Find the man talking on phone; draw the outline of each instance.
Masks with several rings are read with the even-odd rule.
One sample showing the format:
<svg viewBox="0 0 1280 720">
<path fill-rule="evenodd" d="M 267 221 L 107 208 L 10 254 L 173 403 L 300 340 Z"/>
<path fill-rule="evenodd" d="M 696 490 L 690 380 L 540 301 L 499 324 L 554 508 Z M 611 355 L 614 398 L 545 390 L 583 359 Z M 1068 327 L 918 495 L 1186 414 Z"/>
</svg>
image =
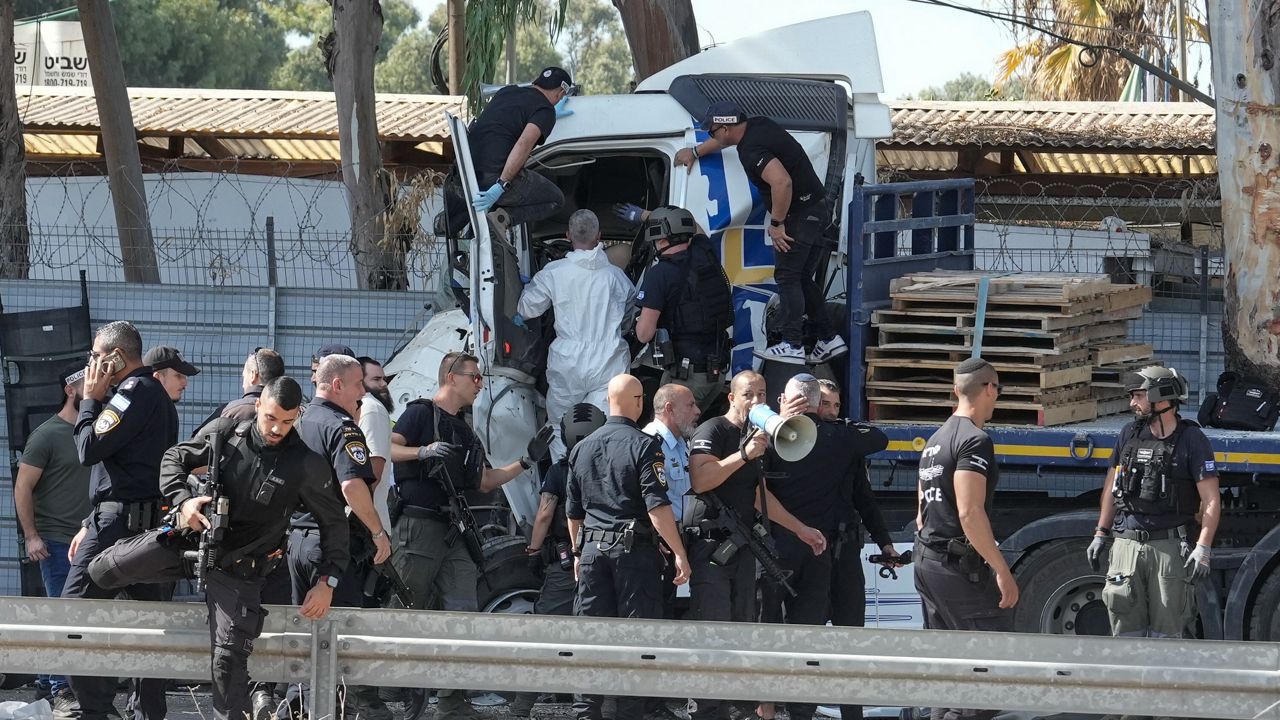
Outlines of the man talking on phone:
<svg viewBox="0 0 1280 720">
<path fill-rule="evenodd" d="M 104 324 L 96 333 L 89 358 L 74 435 L 80 462 L 90 468 L 90 514 L 69 546 L 70 569 L 63 590 L 63 598 L 169 600 L 171 585 L 131 585 L 115 590 L 105 590 L 91 581 L 87 569 L 91 559 L 113 544 L 159 526 L 164 511 L 158 472 L 164 451 L 177 442 L 178 417 L 173 403 L 163 386 L 142 362 L 142 342 L 138 329 L 124 320 Z M 55 719 L 106 720 L 109 715 L 120 716 L 113 704 L 117 679 L 96 677 L 70 677 L 70 684 L 79 706 L 59 705 Z M 133 720 L 163 720 L 167 710 L 164 692 L 165 679 L 136 679 L 131 682 Z"/>
</svg>

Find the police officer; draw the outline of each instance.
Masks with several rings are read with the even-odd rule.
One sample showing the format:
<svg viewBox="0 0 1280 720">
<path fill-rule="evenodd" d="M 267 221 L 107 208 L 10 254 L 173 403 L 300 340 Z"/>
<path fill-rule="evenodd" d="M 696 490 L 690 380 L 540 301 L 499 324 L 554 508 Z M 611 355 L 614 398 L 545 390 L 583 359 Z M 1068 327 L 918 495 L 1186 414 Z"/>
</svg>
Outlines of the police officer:
<svg viewBox="0 0 1280 720">
<path fill-rule="evenodd" d="M 767 117 L 748 117 L 737 102 L 723 101 L 710 104 L 701 127 L 711 136 L 692 149 L 682 149 L 675 154 L 674 165 L 691 167 L 698 158 L 734 145 L 747 177 L 758 190 L 771 215 L 768 233 L 775 251 L 774 276 L 779 292 L 781 342 L 755 354 L 762 359 L 804 365 L 806 357 L 803 347 L 803 320 L 806 315 L 819 340 L 808 358 L 813 363 L 825 362 L 847 352 L 847 346 L 827 320 L 824 296 L 816 274 L 824 254 L 829 252 L 822 235 L 830 220 L 830 212 L 826 205 L 823 186 L 803 148 L 785 129 Z"/>
<path fill-rule="evenodd" d="M 170 346 L 157 346 L 147 351 L 143 359 L 143 364 L 152 368 L 154 378 L 164 386 L 170 398 L 175 404 L 180 402 L 187 387 L 189 377 L 200 374 L 200 369 L 184 360 L 178 349 Z"/>
<path fill-rule="evenodd" d="M 1101 569 L 1101 557 L 1108 538 L 1115 537 L 1108 556 L 1107 582 L 1103 592 L 1114 636 L 1179 637 L 1195 612 L 1195 583 L 1208 575 L 1212 544 L 1220 518 L 1219 485 L 1214 453 L 1205 434 L 1195 422 L 1180 417 L 1177 411 L 1189 392 L 1186 381 L 1174 370 L 1152 365 L 1131 376 L 1126 383 L 1136 420 L 1121 432 L 1102 491 L 1099 521 L 1086 555 L 1095 572 Z M 1196 531 L 1196 513 L 1200 512 L 1200 529 Z"/>
<path fill-rule="evenodd" d="M 469 516 L 464 499 L 455 498 L 447 489 L 446 477 L 460 494 L 469 491 L 492 492 L 533 465 L 527 457 L 501 468 L 488 468 L 482 445 L 462 415 L 479 394 L 483 381 L 476 357 L 460 352 L 450 352 L 443 357 L 438 371 L 438 389 L 431 400 L 416 400 L 407 406 L 393 427 L 391 452 L 398 495 L 392 512 L 397 551 L 391 562 L 414 594 L 415 609 L 428 609 L 436 597 L 442 610 L 478 612 L 477 584 L 483 556 L 473 557 L 472 552 L 480 553 L 480 547 L 455 531 L 451 501 L 457 500 Z M 439 690 L 436 718 L 443 720 L 474 717 L 475 713 L 462 690 Z"/>
<path fill-rule="evenodd" d="M 604 426 L 580 442 L 571 454 L 566 496 L 566 513 L 577 560 L 578 592 L 574 614 L 593 617 L 662 618 L 662 604 L 653 589 L 660 581 L 663 566 L 658 547 L 659 537 L 672 552 L 676 571 L 674 583 L 680 585 L 689 580 L 689 562 L 670 506 L 660 443 L 636 426 L 643 409 L 644 394 L 640 381 L 631 375 L 617 375 L 608 385 L 610 416 Z M 575 696 L 575 714 L 582 720 L 601 720 L 602 696 Z M 616 720 L 636 720 L 644 714 L 645 698 L 625 697 L 617 699 Z"/>
<path fill-rule="evenodd" d="M 566 481 L 568 473 L 568 454 L 564 458 L 553 463 L 543 478 L 539 493 L 539 504 L 526 554 L 541 557 L 544 569 L 543 580 L 538 598 L 534 606 L 534 615 L 572 615 L 577 583 L 573 570 L 572 548 L 564 506 Z M 583 439 L 605 424 L 606 415 L 592 403 L 580 403 L 573 406 L 561 419 L 561 435 L 569 453 Z M 538 693 L 521 692 L 511 704 L 510 711 L 513 716 L 529 718 Z"/>
<path fill-rule="evenodd" d="M 310 449 L 326 458 L 330 466 L 331 491 L 337 500 L 350 507 L 350 561 L 342 575 L 326 574 L 315 558 L 320 556 L 319 522 L 309 511 L 298 512 L 292 517 L 288 552 L 294 604 L 300 604 L 317 581 L 322 579 L 334 589 L 333 607 L 361 607 L 365 575 L 373 564 L 380 564 L 390 556 L 391 550 L 387 529 L 383 528 L 372 498 L 372 486 L 377 482 L 364 436 L 352 417 L 358 410 L 358 402 L 365 392 L 361 365 L 355 358 L 344 354 L 331 354 L 321 358 L 315 371 L 316 395 L 297 424 L 298 435 Z M 350 686 L 345 703 L 368 720 L 390 720 L 390 712 L 378 697 L 376 689 L 365 686 Z M 306 703 L 299 693 L 306 691 L 301 687 L 291 687 L 287 704 L 281 704 L 280 712 L 286 712 L 298 702 Z"/>
<path fill-rule="evenodd" d="M 830 380 L 818 379 L 822 399 L 816 415 L 825 423 L 819 426 L 819 438 L 810 457 L 831 457 L 830 439 L 840 437 L 840 432 L 831 432 L 825 424 L 831 424 L 847 433 L 853 433 L 856 440 L 850 443 L 862 446 L 861 451 L 850 458 L 837 447 L 834 452 L 844 470 L 835 465 L 831 466 L 844 476 L 839 486 L 838 523 L 832 546 L 832 564 L 830 622 L 837 627 L 861 627 L 865 625 L 866 589 L 861 555 L 864 527 L 883 555 L 892 558 L 899 555 L 894 546 L 882 513 L 869 482 L 866 465 L 862 458 L 887 446 L 887 435 L 872 426 L 840 419 L 840 387 Z M 840 705 L 841 720 L 861 720 L 863 716 L 861 705 Z M 885 562 L 887 567 L 897 567 L 893 562 Z"/>
<path fill-rule="evenodd" d="M 478 213 L 485 213 L 495 206 L 507 210 L 510 226 L 538 220 L 556 213 L 564 204 L 563 193 L 554 182 L 524 166 L 533 149 L 545 142 L 559 118 L 574 114 L 567 106 L 568 98 L 577 91 L 568 73 L 559 67 L 546 67 L 530 85 L 512 85 L 499 90 L 490 100 L 468 130 L 469 142 L 477 183 L 482 190 L 472 203 Z"/>
<path fill-rule="evenodd" d="M 178 418 L 175 407 L 162 385 L 142 363 L 142 341 L 136 327 L 125 321 L 115 321 L 101 327 L 95 336 L 84 381 L 83 397 L 74 431 L 80 462 L 91 467 L 90 490 L 92 512 L 70 544 L 71 564 L 62 595 L 67 598 L 161 600 L 171 598 L 172 586 L 140 585 L 108 590 L 95 584 L 86 571 L 94 556 L 119 541 L 160 525 L 162 500 L 158 481 L 160 461 L 165 450 L 177 441 Z M 69 703 L 60 707 L 59 717 L 101 720 L 116 712 L 113 703 L 117 679 L 97 677 L 70 677 L 70 685 L 80 703 L 77 707 Z M 167 710 L 162 679 L 133 680 L 131 703 L 135 720 L 163 720 Z M 109 388 L 114 386 L 114 392 L 107 401 Z"/>
<path fill-rule="evenodd" d="M 915 585 L 924 606 L 925 626 L 932 629 L 1008 632 L 1013 630 L 1012 609 L 1020 594 L 1012 572 L 997 547 L 990 521 L 991 503 L 999 477 L 992 440 L 981 428 L 991 418 L 1001 387 L 995 369 L 985 360 L 973 357 L 956 366 L 953 391 L 959 400 L 954 414 L 928 439 L 919 464 L 918 490 L 920 495 L 915 550 Z M 997 711 L 932 708 L 932 719 L 993 718 Z"/>
<path fill-rule="evenodd" d="M 741 549 L 726 561 L 713 562 L 712 556 L 726 537 L 723 528 L 717 527 L 719 511 L 707 509 L 705 496 L 713 494 L 740 520 L 749 524 L 754 522 L 758 508 L 763 508 L 771 520 L 784 522 L 800 535 L 816 552 L 822 552 L 826 542 L 820 531 L 798 523 L 764 487 L 760 460 L 767 450 L 767 435 L 752 431 L 747 417 L 754 406 L 766 403 L 766 389 L 764 377 L 754 371 L 744 370 L 735 375 L 730 384 L 729 407 L 725 414 L 707 420 L 696 429 L 689 443 L 691 484 L 699 499 L 689 501 L 683 524 L 689 539 L 689 551 L 693 575 L 690 591 L 690 620 L 752 622 L 757 621 L 756 560 L 749 550 Z M 728 716 L 729 707 L 714 699 L 698 699 L 694 717 L 719 719 Z"/>
<path fill-rule="evenodd" d="M 733 322 L 732 291 L 711 241 L 699 229 L 690 211 L 672 206 L 663 206 L 644 214 L 643 236 L 653 244 L 659 261 L 646 270 L 636 302 L 641 311 L 636 324 L 636 337 L 642 343 L 652 342 L 662 329 L 669 338 L 669 347 L 659 339 L 659 344 L 664 350 L 662 384 L 675 383 L 691 388 L 699 407 L 705 412 L 723 393 L 730 346 L 729 329 Z"/>
<path fill-rule="evenodd" d="M 865 497 L 855 485 L 856 473 L 867 455 L 884 449 L 888 439 L 875 428 L 823 421 L 818 414 L 822 398 L 817 378 L 804 372 L 789 379 L 780 403 L 792 409 L 783 414 L 802 413 L 815 422 L 816 435 L 812 449 L 800 459 L 785 462 L 772 451 L 766 456 L 770 479 L 768 486 L 777 503 L 778 524 L 772 529 L 781 567 L 788 571 L 795 596 L 780 593 L 777 588 L 766 584 L 766 601 L 774 605 L 766 611 L 772 617 L 781 616 L 788 624 L 825 624 L 830 617 L 835 563 L 859 565 L 858 577 L 861 581 L 861 531 L 850 527 L 858 509 L 879 520 L 879 512 L 867 486 Z M 805 543 L 801 537 L 786 530 L 781 518 L 792 514 L 800 524 L 817 530 L 826 541 L 823 545 Z M 790 717 L 803 720 L 814 717 L 815 705 L 789 702 Z M 866 602 L 859 585 L 858 606 Z M 878 531 L 887 543 L 882 519 Z"/>
<path fill-rule="evenodd" d="M 209 433 L 176 445 L 165 452 L 160 475 L 161 490 L 180 515 L 168 526 L 120 541 L 97 556 L 87 570 L 95 583 L 106 589 L 189 578 L 194 563 L 183 556 L 198 549 L 201 530 L 210 526 L 211 495 L 195 491 L 188 483 L 189 472 L 217 463 L 221 497 L 229 501 L 225 534 L 213 557 L 215 568 L 202 570 L 211 627 L 212 689 L 215 716 L 221 720 L 244 719 L 250 710 L 247 664 L 267 613 L 260 604 L 264 578 L 281 562 L 290 515 L 301 501 L 320 527 L 321 573 L 302 601 L 301 616 L 322 619 L 331 604 L 333 588 L 325 579 L 340 576 L 348 561 L 348 522 L 331 483 L 332 472 L 324 458 L 309 449 L 292 429 L 300 410 L 302 390 L 294 379 L 283 376 L 268 383 L 256 403 L 256 420 L 216 419 L 207 429 Z M 212 456 L 213 435 L 220 437 L 221 461 Z"/>
</svg>

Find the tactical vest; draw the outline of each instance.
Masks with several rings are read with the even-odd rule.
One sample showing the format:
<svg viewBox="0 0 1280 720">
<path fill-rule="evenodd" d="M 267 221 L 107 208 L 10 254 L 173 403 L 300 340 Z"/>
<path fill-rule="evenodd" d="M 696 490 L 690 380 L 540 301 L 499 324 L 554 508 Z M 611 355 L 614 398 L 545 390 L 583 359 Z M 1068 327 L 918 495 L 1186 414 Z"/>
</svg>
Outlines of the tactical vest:
<svg viewBox="0 0 1280 720">
<path fill-rule="evenodd" d="M 1164 439 L 1138 439 L 1143 421 L 1136 421 L 1134 435 L 1121 450 L 1115 476 L 1113 492 L 1118 508 L 1132 514 L 1145 514 L 1150 515 L 1194 513 L 1199 505 L 1199 498 L 1194 479 L 1180 474 L 1175 464 L 1175 450 L 1188 421 L 1180 420 L 1178 426 L 1170 436 Z"/>
<path fill-rule="evenodd" d="M 710 242 L 705 236 L 695 235 L 689 243 L 688 250 L 671 256 L 660 256 L 659 262 L 669 262 L 679 266 L 686 281 L 675 300 L 673 312 L 662 314 L 662 326 L 669 331 L 679 354 L 681 346 L 698 345 L 712 345 L 720 340 L 733 321 L 732 289 L 730 283 Z"/>
</svg>

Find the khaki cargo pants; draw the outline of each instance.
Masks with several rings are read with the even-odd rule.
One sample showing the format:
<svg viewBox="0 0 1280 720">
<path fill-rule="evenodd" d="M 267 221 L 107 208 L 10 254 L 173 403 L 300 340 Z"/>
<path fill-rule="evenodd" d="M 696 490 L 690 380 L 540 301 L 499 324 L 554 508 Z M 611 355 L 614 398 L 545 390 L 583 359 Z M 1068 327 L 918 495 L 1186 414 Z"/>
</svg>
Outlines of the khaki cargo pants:
<svg viewBox="0 0 1280 720">
<path fill-rule="evenodd" d="M 1102 596 L 1108 610 L 1113 636 L 1180 637 L 1195 611 L 1195 589 L 1180 553 L 1180 541 L 1176 538 L 1140 542 L 1123 538 L 1115 538 L 1110 549 L 1108 574 Z"/>
</svg>

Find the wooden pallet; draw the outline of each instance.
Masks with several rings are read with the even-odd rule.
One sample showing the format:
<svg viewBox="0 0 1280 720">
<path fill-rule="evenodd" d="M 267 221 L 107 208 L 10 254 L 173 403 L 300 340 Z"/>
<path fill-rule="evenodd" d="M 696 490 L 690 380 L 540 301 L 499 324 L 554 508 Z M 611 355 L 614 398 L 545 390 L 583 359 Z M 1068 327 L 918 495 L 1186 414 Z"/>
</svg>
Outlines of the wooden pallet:
<svg viewBox="0 0 1280 720">
<path fill-rule="evenodd" d="M 1089 400 L 1049 406 L 1033 403 L 1001 401 L 997 405 L 990 424 L 1034 426 L 1054 426 L 1097 419 L 1097 401 Z M 944 421 L 954 411 L 954 404 L 927 403 L 916 400 L 880 399 L 869 401 L 869 419 L 874 422 L 885 422 L 932 423 Z"/>
<path fill-rule="evenodd" d="M 1119 309 L 1107 312 L 1072 315 L 1020 312 L 995 311 L 986 313 L 984 320 L 984 328 L 986 332 L 1006 330 L 1051 333 L 1101 323 L 1133 320 L 1140 318 L 1143 309 L 1139 306 Z M 932 311 L 925 313 L 901 310 L 880 310 L 873 313 L 872 322 L 876 327 L 907 325 L 960 330 L 973 329 L 976 325 L 976 315 L 972 312 L 951 309 Z"/>
<path fill-rule="evenodd" d="M 923 273 L 910 273 L 892 280 L 890 284 L 891 296 L 907 299 L 937 299 L 976 300 L 982 279 L 987 281 L 988 302 L 1007 302 L 1021 304 L 1039 304 L 1058 305 L 1078 299 L 1100 295 L 1112 286 L 1109 276 L 1103 274 L 995 273 L 972 271 L 948 271 L 942 270 Z"/>
<path fill-rule="evenodd" d="M 1012 369 L 1038 370 L 1087 363 L 1089 358 L 1089 349 L 1081 348 L 1053 355 L 1002 352 L 995 348 L 984 347 L 982 357 L 995 365 L 999 371 L 1001 367 Z M 971 349 L 955 347 L 884 348 L 873 346 L 866 349 L 866 357 L 869 362 L 878 360 L 899 362 L 905 364 L 922 362 L 945 363 L 953 370 L 955 365 L 971 357 Z"/>
<path fill-rule="evenodd" d="M 1058 331 L 1015 330 L 988 328 L 984 331 L 981 342 L 984 356 L 988 353 L 1060 355 L 1066 351 L 1109 339 L 1126 337 L 1127 325 L 1123 320 Z M 879 347 L 883 349 L 972 349 L 975 344 L 974 328 L 951 328 L 928 325 L 904 324 L 882 324 L 877 327 L 879 334 Z"/>
<path fill-rule="evenodd" d="M 953 383 L 944 383 L 896 382 L 873 381 L 865 383 L 866 395 L 869 401 L 914 401 L 930 403 L 949 403 L 954 401 Z M 1051 388 L 1011 385 L 1002 378 L 1001 397 L 1011 402 L 1023 402 L 1050 405 L 1093 399 L 1093 391 L 1088 383 Z"/>
<path fill-rule="evenodd" d="M 1091 362 L 1097 366 L 1103 366 L 1115 364 L 1150 360 L 1154 350 L 1152 344 L 1138 343 L 1123 343 L 1121 344 L 1102 344 L 1091 348 Z"/>
<path fill-rule="evenodd" d="M 886 382 L 940 383 L 951 388 L 956 362 L 901 357 L 867 361 L 867 383 Z M 1043 389 L 1060 387 L 1090 382 L 1092 378 L 1092 366 L 1083 363 L 1071 366 L 1033 367 L 1012 363 L 992 362 L 1002 382 L 1006 387 L 1021 387 Z"/>
<path fill-rule="evenodd" d="M 1097 416 L 1102 417 L 1112 415 L 1122 414 L 1130 412 L 1129 401 L 1128 397 L 1122 397 L 1103 400 L 1096 400 L 1097 406 Z"/>
</svg>

